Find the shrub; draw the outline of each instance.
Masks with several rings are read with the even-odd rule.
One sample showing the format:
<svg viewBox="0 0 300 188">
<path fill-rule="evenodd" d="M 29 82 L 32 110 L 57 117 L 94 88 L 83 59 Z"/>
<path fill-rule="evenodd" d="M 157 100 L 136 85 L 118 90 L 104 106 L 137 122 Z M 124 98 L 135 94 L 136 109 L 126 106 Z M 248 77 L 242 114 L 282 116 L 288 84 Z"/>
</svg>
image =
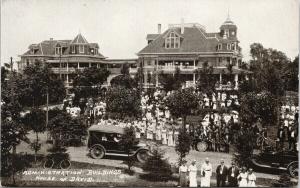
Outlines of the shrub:
<svg viewBox="0 0 300 188">
<path fill-rule="evenodd" d="M 163 157 L 164 153 L 157 148 L 153 150 L 153 154 L 149 157 L 142 167 L 143 170 L 148 173 L 141 177 L 148 179 L 146 180 L 155 181 L 167 181 L 171 178 L 172 174 L 171 166 L 168 162 L 167 160 L 163 159 Z"/>
</svg>

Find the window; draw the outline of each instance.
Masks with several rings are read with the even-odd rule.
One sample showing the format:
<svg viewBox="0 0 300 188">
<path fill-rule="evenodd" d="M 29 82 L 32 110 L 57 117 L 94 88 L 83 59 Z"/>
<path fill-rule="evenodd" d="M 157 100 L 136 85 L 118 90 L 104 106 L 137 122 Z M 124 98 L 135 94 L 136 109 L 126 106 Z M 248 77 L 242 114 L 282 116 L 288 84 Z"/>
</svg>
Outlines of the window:
<svg viewBox="0 0 300 188">
<path fill-rule="evenodd" d="M 225 36 L 228 37 L 229 37 L 229 29 L 225 29 Z"/>
<path fill-rule="evenodd" d="M 217 48 L 218 50 L 222 50 L 222 44 L 220 44 L 222 43 L 218 44 Z"/>
<path fill-rule="evenodd" d="M 79 53 L 84 53 L 84 45 L 79 45 Z"/>
<path fill-rule="evenodd" d="M 74 53 L 75 53 L 75 46 L 71 46 L 71 52 Z"/>
<path fill-rule="evenodd" d="M 98 48 L 96 48 L 95 47 L 94 52 L 95 55 L 98 54 Z"/>
<path fill-rule="evenodd" d="M 234 43 L 231 44 L 231 49 L 234 50 L 236 50 L 236 44 Z"/>
<path fill-rule="evenodd" d="M 180 48 L 180 37 L 178 36 L 173 32 L 171 32 L 165 40 L 165 48 Z"/>
<path fill-rule="evenodd" d="M 227 45 L 227 50 L 231 50 L 231 44 L 229 42 Z"/>
<path fill-rule="evenodd" d="M 58 45 L 55 49 L 55 54 L 57 55 L 61 55 L 62 53 L 62 48 L 59 46 Z"/>
</svg>

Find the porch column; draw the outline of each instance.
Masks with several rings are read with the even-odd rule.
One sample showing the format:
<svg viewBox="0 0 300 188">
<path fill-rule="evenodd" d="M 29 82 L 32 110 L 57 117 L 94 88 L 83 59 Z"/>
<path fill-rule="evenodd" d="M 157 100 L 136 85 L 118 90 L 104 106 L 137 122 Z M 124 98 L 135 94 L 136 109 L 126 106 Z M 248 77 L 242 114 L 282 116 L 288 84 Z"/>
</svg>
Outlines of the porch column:
<svg viewBox="0 0 300 188">
<path fill-rule="evenodd" d="M 78 62 L 77 66 L 78 70 L 80 67 L 79 66 L 79 62 Z"/>
<path fill-rule="evenodd" d="M 195 61 L 196 61 L 195 58 L 193 62 L 194 70 L 196 68 L 196 64 Z"/>
<path fill-rule="evenodd" d="M 193 74 L 193 83 L 195 86 L 196 82 L 196 77 L 195 79 L 196 76 L 194 72 Z"/>
<path fill-rule="evenodd" d="M 221 85 L 222 83 L 222 74 L 220 72 L 219 81 Z"/>
<path fill-rule="evenodd" d="M 158 76 L 159 72 L 158 68 L 158 64 L 159 62 L 157 57 L 156 64 L 156 86 L 157 88 L 159 83 L 158 80 L 159 74 Z"/>
<path fill-rule="evenodd" d="M 238 89 L 238 74 L 235 74 L 235 79 L 234 77 L 235 82 L 236 86 L 235 84 L 235 89 Z"/>
<path fill-rule="evenodd" d="M 89 67 L 91 67 L 91 62 L 89 62 Z"/>
<path fill-rule="evenodd" d="M 172 70 L 174 69 L 173 75 L 174 77 L 175 69 L 175 61 L 173 59 L 171 71 Z"/>
</svg>

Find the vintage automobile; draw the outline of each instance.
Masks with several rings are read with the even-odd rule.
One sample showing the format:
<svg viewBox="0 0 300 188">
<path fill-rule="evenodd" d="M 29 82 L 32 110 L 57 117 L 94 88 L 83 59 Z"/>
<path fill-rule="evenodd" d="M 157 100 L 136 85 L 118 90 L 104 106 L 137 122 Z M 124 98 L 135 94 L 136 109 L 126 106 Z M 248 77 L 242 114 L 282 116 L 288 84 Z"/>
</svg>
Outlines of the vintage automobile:
<svg viewBox="0 0 300 188">
<path fill-rule="evenodd" d="M 254 169 L 267 170 L 285 171 L 293 177 L 298 177 L 298 167 L 299 169 L 298 162 L 298 152 L 292 151 L 282 151 L 278 152 L 268 151 L 265 151 L 253 156 L 251 160 L 252 161 L 252 165 Z"/>
<path fill-rule="evenodd" d="M 91 157 L 95 159 L 100 159 L 104 157 L 105 156 L 122 156 L 126 157 L 130 156 L 130 157 L 134 156 L 139 162 L 144 163 L 149 156 L 150 154 L 150 149 L 147 145 L 143 143 L 139 143 L 129 150 L 129 155 L 128 153 L 123 146 L 119 143 L 121 139 L 121 135 L 124 134 L 124 129 L 120 127 L 108 125 L 92 125 L 88 130 L 88 141 L 87 146 Z"/>
</svg>

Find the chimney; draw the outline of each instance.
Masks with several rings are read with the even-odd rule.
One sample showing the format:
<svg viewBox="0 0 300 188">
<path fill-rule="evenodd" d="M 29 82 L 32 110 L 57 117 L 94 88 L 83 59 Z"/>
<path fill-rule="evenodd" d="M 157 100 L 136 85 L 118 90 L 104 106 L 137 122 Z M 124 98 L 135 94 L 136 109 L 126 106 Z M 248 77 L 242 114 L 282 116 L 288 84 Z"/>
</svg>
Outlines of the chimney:
<svg viewBox="0 0 300 188">
<path fill-rule="evenodd" d="M 182 35 L 184 32 L 184 20 L 185 19 L 181 18 L 181 31 L 180 29 Z"/>
<path fill-rule="evenodd" d="M 161 34 L 161 24 L 158 24 L 158 34 Z"/>
<path fill-rule="evenodd" d="M 50 41 L 53 41 L 53 38 L 50 38 Z"/>
</svg>

